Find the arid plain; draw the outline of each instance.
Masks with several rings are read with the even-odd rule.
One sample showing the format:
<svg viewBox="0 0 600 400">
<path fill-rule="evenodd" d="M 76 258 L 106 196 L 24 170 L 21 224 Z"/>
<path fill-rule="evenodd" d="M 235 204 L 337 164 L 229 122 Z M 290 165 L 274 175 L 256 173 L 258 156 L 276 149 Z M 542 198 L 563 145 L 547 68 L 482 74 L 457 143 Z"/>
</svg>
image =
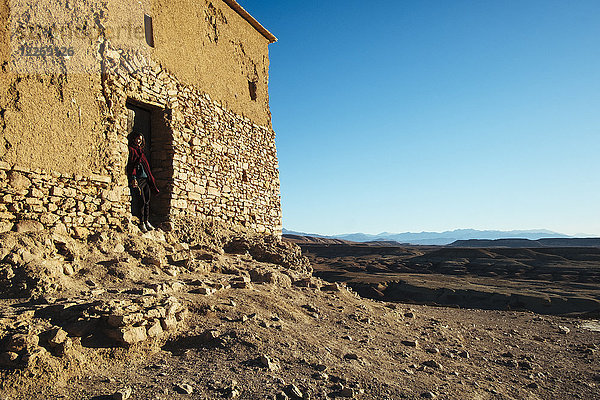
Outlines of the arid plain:
<svg viewBox="0 0 600 400">
<path fill-rule="evenodd" d="M 412 246 L 389 242 L 358 243 L 335 240 L 288 235 L 287 239 L 300 245 L 315 269 L 315 275 L 325 279 L 345 282 L 363 296 L 381 300 L 498 310 L 522 310 L 545 314 L 596 317 L 600 316 L 600 240 L 527 241 L 522 240 L 474 241 L 461 241 L 448 246 Z"/>
</svg>

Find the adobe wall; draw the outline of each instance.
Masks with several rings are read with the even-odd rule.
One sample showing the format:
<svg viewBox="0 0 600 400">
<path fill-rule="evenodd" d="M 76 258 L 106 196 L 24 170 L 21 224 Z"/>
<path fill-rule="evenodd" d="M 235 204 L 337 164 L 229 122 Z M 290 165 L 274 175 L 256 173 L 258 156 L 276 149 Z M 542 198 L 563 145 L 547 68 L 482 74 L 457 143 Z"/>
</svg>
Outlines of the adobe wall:
<svg viewBox="0 0 600 400">
<path fill-rule="evenodd" d="M 229 223 L 239 224 L 257 232 L 281 234 L 281 219 L 275 137 L 271 127 L 266 85 L 268 64 L 267 40 L 219 0 L 212 1 L 228 21 L 224 28 L 217 28 L 220 38 L 195 61 L 180 61 L 179 47 L 191 46 L 192 40 L 174 46 L 170 41 L 184 32 L 169 33 L 171 39 L 162 38 L 174 17 L 185 19 L 183 14 L 169 11 L 166 2 L 119 2 L 121 6 L 110 9 L 117 1 L 111 0 L 109 4 L 91 1 L 76 2 L 78 8 L 65 11 L 61 18 L 67 21 L 73 17 L 71 28 L 84 34 L 73 39 L 76 54 L 69 60 L 50 60 L 41 64 L 23 57 L 15 69 L 3 63 L 0 85 L 0 231 L 15 229 L 14 223 L 20 220 L 37 220 L 47 227 L 76 230 L 84 236 L 96 227 L 107 225 L 119 229 L 129 220 L 130 197 L 124 172 L 127 155 L 127 100 L 135 100 L 167 110 L 165 125 L 172 137 L 173 147 L 162 155 L 172 162 L 172 172 L 158 171 L 162 193 L 157 202 L 166 208 L 171 218 L 189 214 L 197 214 Z M 143 7 L 154 8 L 155 49 L 146 46 L 143 38 L 128 36 L 115 37 L 110 34 L 110 23 L 123 23 L 132 10 L 144 11 Z M 264 83 L 256 102 L 249 100 L 246 63 L 239 61 L 237 53 L 226 53 L 236 46 L 233 36 L 247 34 L 251 38 L 243 50 L 251 57 L 262 58 L 259 70 Z M 24 11 L 41 12 L 40 18 L 56 16 L 56 12 L 46 15 L 33 1 L 13 0 L 8 3 L 22 15 Z M 181 9 L 187 13 L 193 1 L 181 0 Z M 40 36 L 51 43 L 57 36 L 42 32 Z M 211 18 L 207 18 L 201 34 L 208 35 Z M 5 0 L 0 0 L 0 20 L 5 17 Z M 235 96 L 243 91 L 250 104 Z M 57 7 L 65 4 L 59 0 L 47 0 Z M 195 14 L 205 15 L 208 9 L 197 8 Z M 206 61 L 216 52 L 225 52 L 220 57 Z M 0 53 L 6 59 L 6 40 Z M 195 67 L 207 71 L 197 76 Z M 89 35 L 91 29 L 97 29 L 98 35 Z M 208 0 L 196 3 L 207 7 Z M 232 75 L 242 76 L 237 83 Z"/>
<path fill-rule="evenodd" d="M 163 1 L 111 0 L 107 3 L 91 0 L 81 1 L 67 9 L 65 0 L 47 0 L 35 2 L 28 0 L 0 0 L 0 21 L 7 20 L 0 25 L 0 60 L 8 61 L 9 65 L 3 64 L 0 79 L 0 122 L 3 128 L 0 134 L 0 160 L 32 168 L 44 168 L 71 174 L 107 173 L 105 151 L 101 147 L 105 140 L 106 110 L 102 100 L 101 61 L 97 58 L 105 37 L 114 47 L 135 51 L 155 60 L 179 79 L 181 83 L 199 88 L 213 99 L 239 115 L 248 117 L 256 124 L 271 127 L 268 99 L 268 40 L 221 0 L 175 0 Z M 14 65 L 10 65 L 10 53 L 18 52 L 17 45 L 24 44 L 74 47 L 74 56 L 65 61 L 55 57 L 43 62 L 37 57 L 18 57 Z M 147 47 L 144 36 L 144 12 L 153 16 L 155 48 Z M 257 81 L 256 100 L 250 100 L 248 80 Z M 17 31 L 21 36 L 13 37 L 12 46 L 8 39 L 9 31 Z M 35 30 L 29 31 L 29 26 L 37 26 Z"/>
<path fill-rule="evenodd" d="M 180 79 L 185 84 L 190 84 L 201 88 L 213 98 L 232 111 L 249 118 L 259 125 L 271 126 L 268 93 L 268 71 L 269 67 L 268 48 L 268 40 L 258 32 L 238 14 L 222 1 L 206 0 L 154 0 L 152 5 L 154 18 L 155 47 L 152 56 Z M 257 82 L 257 97 L 255 101 L 250 99 L 248 85 L 249 80 Z"/>
<path fill-rule="evenodd" d="M 78 7 L 68 9 L 58 1 L 43 0 L 38 2 L 22 0 L 1 0 L 7 11 L 4 40 L 1 44 L 2 72 L 0 79 L 0 112 L 2 119 L 0 134 L 0 160 L 29 169 L 43 168 L 65 174 L 79 174 L 106 173 L 106 168 L 103 150 L 105 123 L 103 104 L 97 100 L 102 88 L 98 57 L 98 38 L 91 33 L 94 13 L 101 8 L 100 3 L 93 1 L 77 2 Z M 72 46 L 75 51 L 71 58 L 22 56 L 19 51 L 20 45 L 61 47 Z M 61 33 L 69 33 L 64 38 Z M 12 40 L 7 39 L 12 34 Z"/>
<path fill-rule="evenodd" d="M 3 75 L 7 72 L 5 64 L 9 60 L 10 56 L 10 42 L 8 22 L 9 14 L 8 0 L 0 0 L 0 68 L 2 68 L 2 73 Z"/>
<path fill-rule="evenodd" d="M 249 118 L 259 125 L 271 126 L 268 92 L 268 71 L 269 67 L 268 48 L 269 41 L 237 13 L 221 0 L 109 0 L 106 24 L 107 34 L 114 46 L 119 48 L 138 51 L 145 56 L 150 56 L 172 73 L 184 84 L 200 88 L 212 98 L 238 114 Z M 155 47 L 151 48 L 144 44 L 144 13 L 152 17 Z M 257 82 L 257 100 L 250 100 L 248 81 Z"/>
</svg>

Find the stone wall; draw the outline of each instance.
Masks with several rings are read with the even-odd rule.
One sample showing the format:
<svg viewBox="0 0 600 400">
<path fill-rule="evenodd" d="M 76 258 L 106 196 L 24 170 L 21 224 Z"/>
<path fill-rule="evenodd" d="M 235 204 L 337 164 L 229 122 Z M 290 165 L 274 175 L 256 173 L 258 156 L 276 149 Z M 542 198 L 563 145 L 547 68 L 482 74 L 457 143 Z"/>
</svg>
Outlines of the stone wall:
<svg viewBox="0 0 600 400">
<path fill-rule="evenodd" d="M 67 175 L 38 169 L 33 170 L 0 162 L 0 232 L 5 232 L 14 228 L 19 231 L 37 230 L 43 227 L 51 227 L 66 232 L 70 229 L 72 234 L 81 237 L 85 237 L 96 228 L 108 226 L 115 228 L 122 227 L 122 219 L 128 212 L 122 189 L 112 184 L 110 176 L 91 175 L 86 177 L 79 175 Z"/>
<path fill-rule="evenodd" d="M 258 92 L 262 114 L 231 97 L 232 110 L 226 105 L 228 92 L 214 89 L 235 87 L 234 92 L 248 90 L 246 77 L 232 85 L 223 73 L 202 75 L 205 82 L 186 78 L 192 71 L 182 72 L 175 62 L 175 54 L 160 53 L 142 43 L 130 46 L 112 42 L 105 26 L 112 20 L 96 8 L 98 3 L 84 1 L 94 12 L 98 38 L 91 38 L 91 47 L 86 49 L 85 70 L 43 64 L 48 70 L 35 74 L 10 70 L 5 61 L 0 85 L 0 232 L 17 228 L 16 221 L 31 221 L 20 225 L 20 230 L 40 223 L 44 226 L 71 230 L 83 236 L 101 226 L 120 228 L 130 220 L 130 199 L 125 170 L 127 156 L 128 104 L 134 104 L 152 112 L 153 135 L 151 161 L 161 193 L 153 199 L 154 221 L 160 222 L 190 214 L 238 225 L 258 233 L 281 234 L 281 217 L 275 135 L 271 127 L 266 87 L 268 63 L 266 39 L 254 31 L 260 38 L 251 40 L 245 49 L 262 46 L 263 50 L 248 50 L 248 54 L 261 59 L 261 74 L 264 85 Z M 229 22 L 219 30 L 224 33 L 228 27 L 237 27 L 220 38 L 230 37 L 217 49 L 230 64 L 235 63 L 239 55 L 231 47 L 233 35 L 253 28 L 228 8 L 224 12 Z M 144 1 L 141 5 L 173 14 L 166 4 Z M 248 65 L 239 60 L 237 73 L 244 75 Z M 211 11 L 211 1 L 203 1 L 197 6 Z M 35 6 L 26 0 L 18 2 L 25 8 Z M 217 10 L 229 6 L 217 0 Z M 164 22 L 158 25 L 168 29 Z M 210 96 L 214 92 L 219 100 Z"/>
<path fill-rule="evenodd" d="M 117 119 L 114 134 L 108 135 L 117 138 L 118 142 L 111 163 L 118 170 L 124 170 L 127 156 L 126 140 L 128 120 L 127 101 L 134 101 L 138 105 L 145 105 L 156 114 L 164 116 L 164 127 L 168 132 L 160 137 L 158 143 L 153 139 L 153 145 L 165 147 L 152 150 L 152 161 L 159 187 L 164 193 L 159 203 L 163 208 L 160 212 L 175 217 L 191 213 L 241 225 L 261 233 L 280 234 L 281 230 L 280 191 L 277 158 L 275 146 L 275 134 L 271 128 L 254 124 L 249 118 L 237 115 L 192 86 L 185 85 L 154 61 L 132 51 L 106 49 L 107 92 Z M 119 176 L 121 184 L 125 184 L 124 176 Z"/>
</svg>

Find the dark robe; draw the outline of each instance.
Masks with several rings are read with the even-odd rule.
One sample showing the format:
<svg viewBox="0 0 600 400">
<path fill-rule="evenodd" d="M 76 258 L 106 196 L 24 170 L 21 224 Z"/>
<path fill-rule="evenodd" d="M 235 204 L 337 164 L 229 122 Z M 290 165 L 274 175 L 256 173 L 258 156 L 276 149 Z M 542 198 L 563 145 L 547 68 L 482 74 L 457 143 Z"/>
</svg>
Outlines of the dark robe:
<svg viewBox="0 0 600 400">
<path fill-rule="evenodd" d="M 147 159 L 142 149 L 138 146 L 133 146 L 129 145 L 129 155 L 128 162 L 126 168 L 126 172 L 131 186 L 131 180 L 136 178 L 136 173 L 137 175 L 138 171 L 137 165 L 141 164 L 145 172 L 148 177 L 148 183 L 150 187 L 155 193 L 159 192 L 155 182 L 155 178 L 153 176 Z"/>
</svg>

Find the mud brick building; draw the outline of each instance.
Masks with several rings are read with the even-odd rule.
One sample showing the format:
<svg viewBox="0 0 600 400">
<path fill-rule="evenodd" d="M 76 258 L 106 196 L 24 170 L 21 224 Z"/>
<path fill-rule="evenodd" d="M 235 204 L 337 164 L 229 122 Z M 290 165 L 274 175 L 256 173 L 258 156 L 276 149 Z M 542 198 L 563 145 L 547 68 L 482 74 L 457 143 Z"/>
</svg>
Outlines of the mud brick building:
<svg viewBox="0 0 600 400">
<path fill-rule="evenodd" d="M 101 226 L 120 227 L 130 214 L 130 198 L 125 171 L 127 156 L 127 134 L 132 128 L 144 132 L 148 141 L 147 151 L 161 194 L 153 199 L 153 221 L 160 223 L 189 214 L 199 215 L 226 223 L 238 224 L 258 233 L 281 234 L 281 218 L 277 156 L 268 99 L 268 45 L 277 39 L 233 0 L 0 0 L 0 231 L 16 229 L 21 220 L 37 226 L 66 228 L 83 234 Z"/>
</svg>

